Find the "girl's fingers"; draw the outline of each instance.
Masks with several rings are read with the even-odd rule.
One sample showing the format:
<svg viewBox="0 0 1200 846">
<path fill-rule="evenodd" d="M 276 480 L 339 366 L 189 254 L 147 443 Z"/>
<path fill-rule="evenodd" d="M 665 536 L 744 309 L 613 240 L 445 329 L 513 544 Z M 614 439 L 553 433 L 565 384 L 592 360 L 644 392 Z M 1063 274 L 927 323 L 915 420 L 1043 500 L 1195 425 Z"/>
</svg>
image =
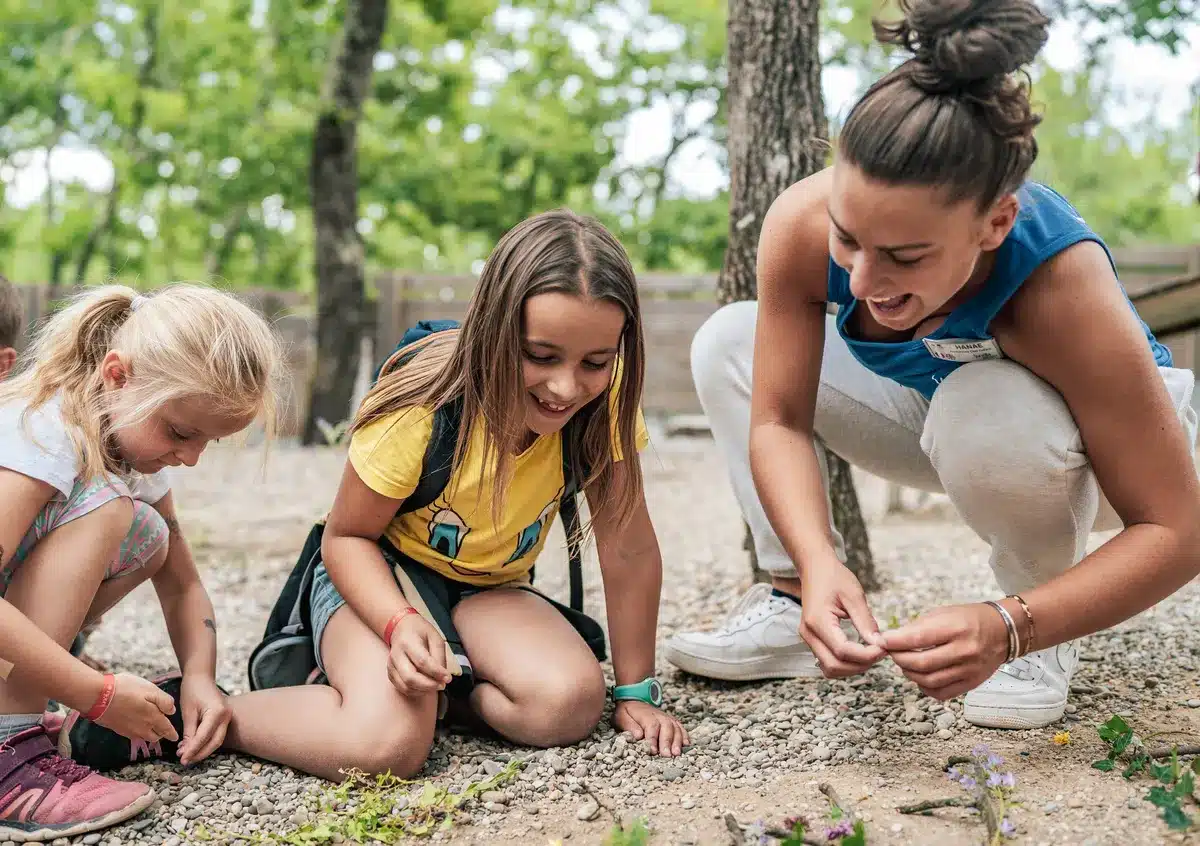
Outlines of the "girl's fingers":
<svg viewBox="0 0 1200 846">
<path fill-rule="evenodd" d="M 661 728 L 658 719 L 652 717 L 646 721 L 644 726 L 645 734 L 645 738 L 648 744 L 651 754 L 658 754 Z"/>
</svg>

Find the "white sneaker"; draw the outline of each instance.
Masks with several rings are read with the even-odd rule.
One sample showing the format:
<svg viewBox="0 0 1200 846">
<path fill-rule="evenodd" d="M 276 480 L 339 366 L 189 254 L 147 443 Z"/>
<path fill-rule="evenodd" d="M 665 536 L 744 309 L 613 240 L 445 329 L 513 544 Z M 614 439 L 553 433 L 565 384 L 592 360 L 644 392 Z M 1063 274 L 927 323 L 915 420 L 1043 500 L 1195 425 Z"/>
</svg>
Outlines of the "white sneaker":
<svg viewBox="0 0 1200 846">
<path fill-rule="evenodd" d="M 1036 651 L 1002 666 L 991 678 L 965 696 L 964 716 L 967 721 L 979 727 L 1021 729 L 1042 728 L 1062 718 L 1065 711 L 1071 676 L 1079 664 L 1078 653 L 1073 645 L 1066 643 L 1052 648 Z"/>
<path fill-rule="evenodd" d="M 772 595 L 771 584 L 756 583 L 744 595 L 721 627 L 713 632 L 679 632 L 666 642 L 664 653 L 667 660 L 684 671 L 708 678 L 739 681 L 778 678 L 823 677 L 812 651 L 799 635 L 801 608 L 798 602 Z"/>
</svg>

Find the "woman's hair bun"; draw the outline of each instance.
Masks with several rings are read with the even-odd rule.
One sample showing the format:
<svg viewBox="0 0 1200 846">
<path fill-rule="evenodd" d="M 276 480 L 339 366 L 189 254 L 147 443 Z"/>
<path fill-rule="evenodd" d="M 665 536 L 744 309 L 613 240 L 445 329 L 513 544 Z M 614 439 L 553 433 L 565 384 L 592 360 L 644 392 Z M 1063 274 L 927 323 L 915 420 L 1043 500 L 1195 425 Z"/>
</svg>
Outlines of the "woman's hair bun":
<svg viewBox="0 0 1200 846">
<path fill-rule="evenodd" d="M 904 18 L 894 22 L 874 22 L 875 36 L 881 43 L 901 45 L 912 52 L 916 61 L 925 66 L 921 81 L 931 88 L 947 90 L 989 79 L 1007 76 L 1033 61 L 1048 38 L 1049 20 L 1031 0 L 898 0 Z"/>
</svg>

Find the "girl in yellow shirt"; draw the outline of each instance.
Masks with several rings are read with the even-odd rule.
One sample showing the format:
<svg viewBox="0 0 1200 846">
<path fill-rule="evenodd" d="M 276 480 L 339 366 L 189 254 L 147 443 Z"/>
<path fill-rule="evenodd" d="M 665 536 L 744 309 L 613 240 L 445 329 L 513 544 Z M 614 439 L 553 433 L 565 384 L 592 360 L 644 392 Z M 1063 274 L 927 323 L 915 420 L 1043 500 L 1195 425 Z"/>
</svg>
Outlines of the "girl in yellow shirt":
<svg viewBox="0 0 1200 846">
<path fill-rule="evenodd" d="M 661 582 L 661 554 L 645 501 L 640 464 L 621 447 L 643 448 L 648 439 L 639 408 L 643 377 L 643 339 L 636 278 L 623 247 L 597 221 L 561 210 L 534 216 L 507 233 L 488 260 L 460 329 L 436 333 L 404 350 L 404 363 L 389 362 L 352 421 L 348 461 L 325 526 L 311 597 L 312 628 L 318 663 L 329 683 L 276 688 L 233 697 L 229 747 L 337 781 L 345 768 L 410 777 L 421 769 L 432 744 L 442 691 L 456 696 L 455 678 L 472 678 L 463 703 L 492 730 L 516 743 L 542 747 L 576 743 L 591 734 L 603 716 L 607 695 L 604 677 L 579 616 L 531 589 L 530 573 L 564 493 L 564 455 L 589 474 L 582 481 L 606 592 L 615 679 L 613 723 L 663 755 L 680 755 L 688 735 L 676 719 L 661 710 L 661 689 L 654 677 L 656 624 Z M 426 507 L 397 517 L 398 508 L 417 486 L 437 407 L 461 401 L 462 415 L 453 469 L 442 496 Z M 466 654 L 454 654 L 424 600 L 437 595 Z"/>
</svg>

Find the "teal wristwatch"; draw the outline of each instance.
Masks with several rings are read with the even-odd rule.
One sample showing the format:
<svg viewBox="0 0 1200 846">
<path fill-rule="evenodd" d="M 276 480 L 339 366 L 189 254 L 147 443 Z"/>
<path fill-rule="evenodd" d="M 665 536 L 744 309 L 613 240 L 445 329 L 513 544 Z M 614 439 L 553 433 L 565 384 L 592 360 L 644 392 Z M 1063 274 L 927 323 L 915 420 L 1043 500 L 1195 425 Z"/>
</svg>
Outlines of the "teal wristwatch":
<svg viewBox="0 0 1200 846">
<path fill-rule="evenodd" d="M 613 701 L 634 700 L 646 702 L 656 707 L 661 707 L 663 700 L 662 686 L 657 679 L 651 677 L 635 684 L 617 686 L 613 688 Z"/>
</svg>

